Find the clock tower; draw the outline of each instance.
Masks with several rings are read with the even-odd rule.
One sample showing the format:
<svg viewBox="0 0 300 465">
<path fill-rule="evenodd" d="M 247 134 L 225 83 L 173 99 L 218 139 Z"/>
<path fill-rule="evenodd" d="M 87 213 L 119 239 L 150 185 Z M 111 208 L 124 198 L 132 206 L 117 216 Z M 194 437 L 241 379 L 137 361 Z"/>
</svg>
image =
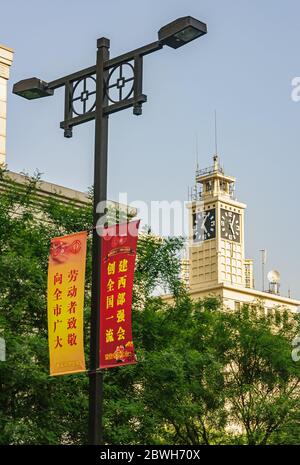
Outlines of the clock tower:
<svg viewBox="0 0 300 465">
<path fill-rule="evenodd" d="M 232 285 L 236 288 L 253 287 L 252 260 L 245 260 L 244 229 L 244 213 L 246 205 L 236 200 L 235 195 L 235 178 L 225 174 L 223 169 L 216 154 L 213 158 L 213 166 L 196 172 L 196 183 L 192 195 L 192 201 L 188 203 L 189 215 L 189 237 L 190 289 L 193 291 L 212 288 L 222 283 Z"/>
<path fill-rule="evenodd" d="M 201 299 L 207 297 L 217 297 L 222 303 L 223 308 L 233 310 L 239 310 L 243 304 L 261 306 L 267 311 L 277 309 L 287 309 L 295 313 L 300 305 L 300 301 L 292 298 L 281 295 L 270 287 L 268 291 L 255 289 L 253 275 L 253 260 L 245 258 L 245 244 L 244 235 L 245 225 L 244 220 L 246 205 L 238 201 L 235 196 L 235 178 L 226 174 L 219 163 L 219 159 L 216 154 L 213 158 L 213 165 L 207 168 L 196 171 L 195 186 L 191 192 L 190 201 L 187 205 L 189 214 L 189 259 L 183 261 L 184 281 L 187 285 L 191 299 Z"/>
</svg>

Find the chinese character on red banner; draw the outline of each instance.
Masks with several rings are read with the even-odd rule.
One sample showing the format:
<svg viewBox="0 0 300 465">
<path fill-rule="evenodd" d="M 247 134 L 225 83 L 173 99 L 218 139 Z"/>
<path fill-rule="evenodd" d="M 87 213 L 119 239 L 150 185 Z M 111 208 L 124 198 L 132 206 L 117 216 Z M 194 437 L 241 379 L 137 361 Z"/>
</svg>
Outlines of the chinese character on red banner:
<svg viewBox="0 0 300 465">
<path fill-rule="evenodd" d="M 132 293 L 138 234 L 139 220 L 128 223 L 112 226 L 105 229 L 105 234 L 101 239 L 102 256 L 101 267 L 100 323 L 100 368 L 110 368 L 122 365 L 132 364 L 136 363 L 136 359 L 132 337 L 131 317 Z"/>
</svg>

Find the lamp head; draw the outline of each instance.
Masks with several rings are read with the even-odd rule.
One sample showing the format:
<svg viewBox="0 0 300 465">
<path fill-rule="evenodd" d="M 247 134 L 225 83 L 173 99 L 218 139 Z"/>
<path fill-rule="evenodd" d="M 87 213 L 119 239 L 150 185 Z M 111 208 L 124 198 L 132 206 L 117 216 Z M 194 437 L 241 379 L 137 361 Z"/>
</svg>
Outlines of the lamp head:
<svg viewBox="0 0 300 465">
<path fill-rule="evenodd" d="M 159 40 L 163 45 L 167 45 L 175 49 L 176 49 L 190 42 L 195 39 L 204 35 L 207 33 L 207 28 L 206 24 L 190 16 L 188 16 L 179 18 L 163 27 L 159 30 L 158 35 Z"/>
<path fill-rule="evenodd" d="M 47 83 L 35 77 L 20 81 L 13 86 L 13 93 L 17 95 L 21 96 L 29 100 L 50 96 L 54 93 L 53 89 L 49 89 Z"/>
</svg>

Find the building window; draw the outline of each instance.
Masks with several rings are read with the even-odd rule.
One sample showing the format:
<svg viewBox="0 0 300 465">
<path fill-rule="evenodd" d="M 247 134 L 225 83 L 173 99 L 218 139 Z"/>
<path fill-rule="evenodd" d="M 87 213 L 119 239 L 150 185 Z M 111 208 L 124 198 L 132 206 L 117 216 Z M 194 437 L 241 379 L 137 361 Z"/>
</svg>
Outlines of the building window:
<svg viewBox="0 0 300 465">
<path fill-rule="evenodd" d="M 241 308 L 241 302 L 237 301 L 235 301 L 234 304 L 235 311 L 239 311 Z"/>
</svg>

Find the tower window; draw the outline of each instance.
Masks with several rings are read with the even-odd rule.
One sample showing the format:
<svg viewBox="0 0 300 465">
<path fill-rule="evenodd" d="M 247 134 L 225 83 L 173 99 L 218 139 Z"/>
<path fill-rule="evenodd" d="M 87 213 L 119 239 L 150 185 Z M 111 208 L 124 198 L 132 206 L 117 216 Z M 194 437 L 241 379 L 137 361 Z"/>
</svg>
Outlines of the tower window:
<svg viewBox="0 0 300 465">
<path fill-rule="evenodd" d="M 207 181 L 205 185 L 206 191 L 207 192 L 211 191 L 212 189 L 212 181 Z"/>
<path fill-rule="evenodd" d="M 220 186 L 221 190 L 226 191 L 224 192 L 228 192 L 228 183 L 226 181 L 222 180 L 220 182 Z"/>
</svg>

